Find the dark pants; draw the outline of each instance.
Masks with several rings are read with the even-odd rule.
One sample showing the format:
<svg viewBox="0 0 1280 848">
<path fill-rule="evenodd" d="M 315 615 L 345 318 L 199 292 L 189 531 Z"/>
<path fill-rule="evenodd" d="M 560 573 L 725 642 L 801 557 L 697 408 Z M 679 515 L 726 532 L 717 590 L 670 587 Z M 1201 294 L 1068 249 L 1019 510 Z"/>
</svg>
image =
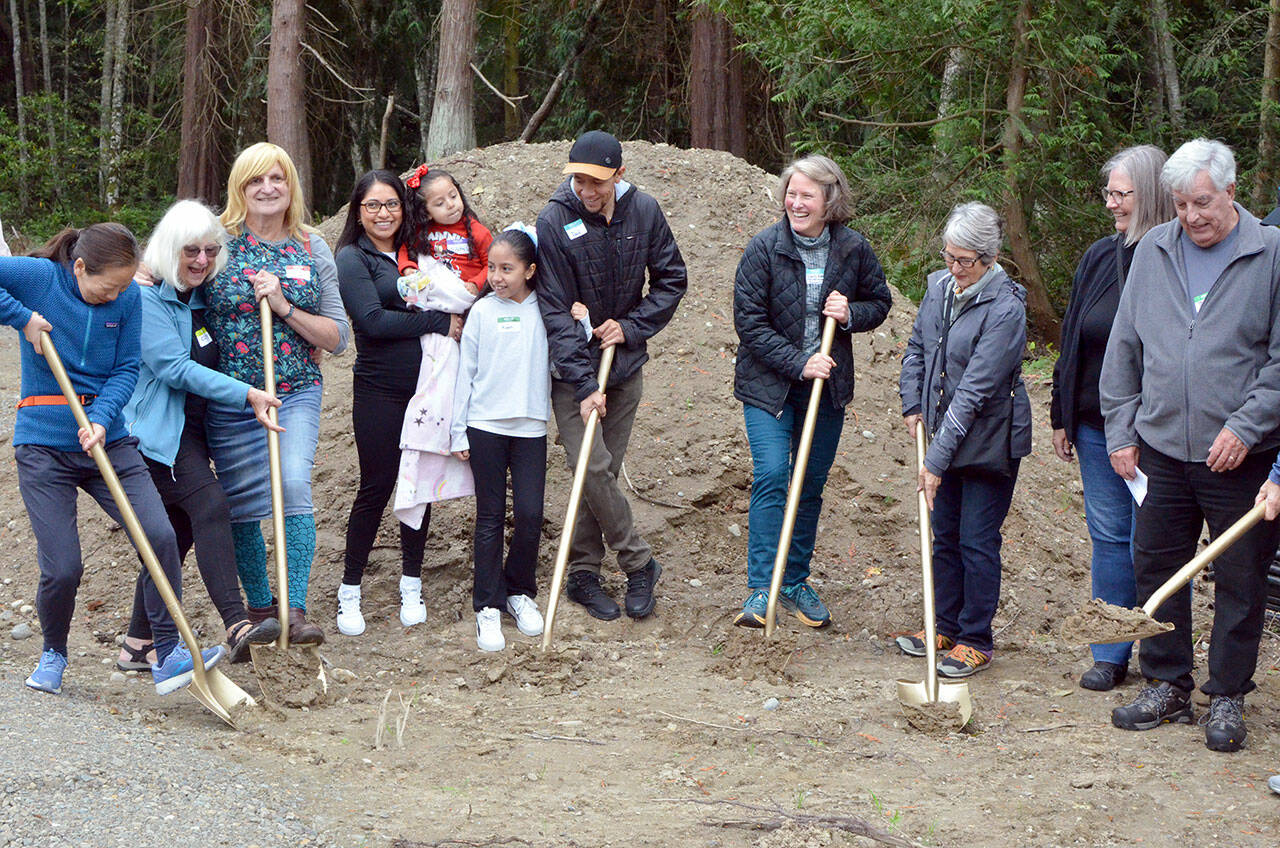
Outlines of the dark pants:
<svg viewBox="0 0 1280 848">
<path fill-rule="evenodd" d="M 1147 495 L 1137 514 L 1133 548 L 1138 600 L 1144 601 L 1195 554 L 1203 522 L 1215 538 L 1253 507 L 1255 497 L 1276 456 L 1276 450 L 1252 452 L 1236 470 L 1222 473 L 1210 471 L 1205 462 L 1180 462 L 1142 443 L 1138 463 L 1149 479 Z M 1231 696 L 1247 693 L 1255 688 L 1252 678 L 1256 666 L 1266 604 L 1266 575 L 1276 552 L 1278 524 L 1274 522 L 1260 522 L 1214 561 L 1214 618 L 1208 658 L 1209 679 L 1201 688 L 1206 694 Z M 1178 591 L 1155 612 L 1155 619 L 1175 624 L 1176 630 L 1140 641 L 1140 666 L 1144 678 L 1168 682 L 1185 690 L 1194 688 L 1191 587 Z"/>
<path fill-rule="evenodd" d="M 583 502 L 578 512 L 570 549 L 567 568 L 569 573 L 584 571 L 598 573 L 605 553 L 605 542 L 616 553 L 619 567 L 625 572 L 637 571 L 645 567 L 652 556 L 650 547 L 635 529 L 630 505 L 617 482 L 643 390 L 642 374 L 637 372 L 634 376 L 616 385 L 606 386 L 607 412 L 593 441 L 583 488 Z M 552 403 L 560 438 L 570 469 L 575 469 L 585 429 L 572 385 L 558 380 L 552 380 Z"/>
<path fill-rule="evenodd" d="M 212 468 L 202 427 L 184 429 L 173 467 L 144 458 L 175 533 L 181 562 L 194 545 L 197 564 L 202 580 L 225 628 L 248 618 L 240 592 L 228 502 Z M 151 629 L 145 610 L 145 589 L 146 573 L 144 568 L 136 582 L 133 612 L 127 635 L 145 641 L 151 640 Z"/>
<path fill-rule="evenodd" d="M 1001 527 L 1010 507 L 1019 463 L 1015 460 L 1012 474 L 1008 477 L 978 473 L 946 472 L 935 496 L 932 514 L 934 586 L 937 632 L 986 653 L 993 651 L 992 621 L 999 602 L 1001 578 Z"/>
<path fill-rule="evenodd" d="M 123 518 L 92 457 L 80 451 L 69 452 L 27 443 L 14 447 L 20 489 L 36 539 L 41 576 L 35 601 L 44 639 L 44 649 L 67 653 L 67 639 L 74 610 L 75 598 L 84 569 L 77 529 L 77 488 L 88 492 L 112 519 L 123 524 Z M 136 448 L 137 441 L 130 436 L 107 445 L 106 452 L 161 567 L 177 596 L 181 595 L 180 561 L 175 534 L 141 455 Z M 178 631 L 149 575 L 144 580 L 144 604 L 157 645 L 177 644 Z"/>
<path fill-rule="evenodd" d="M 470 447 L 470 465 L 475 485 L 476 507 L 474 538 L 474 565 L 473 608 L 477 612 L 486 607 L 504 609 L 507 596 L 523 594 L 531 598 L 536 596 L 535 572 L 543 517 L 546 462 L 546 436 L 526 438 L 503 436 L 468 426 L 467 435 Z M 507 480 L 508 469 L 511 477 L 513 531 L 504 567 L 502 553 L 505 531 Z"/>
<path fill-rule="evenodd" d="M 385 509 L 395 487 L 401 455 L 399 444 L 405 412 L 410 398 L 396 398 L 370 391 L 357 380 L 353 385 L 352 421 L 358 456 L 360 481 L 348 520 L 343 584 L 359 586 Z M 430 518 L 430 505 L 427 505 L 420 529 L 416 530 L 400 522 L 402 573 L 410 577 L 420 577 Z"/>
</svg>

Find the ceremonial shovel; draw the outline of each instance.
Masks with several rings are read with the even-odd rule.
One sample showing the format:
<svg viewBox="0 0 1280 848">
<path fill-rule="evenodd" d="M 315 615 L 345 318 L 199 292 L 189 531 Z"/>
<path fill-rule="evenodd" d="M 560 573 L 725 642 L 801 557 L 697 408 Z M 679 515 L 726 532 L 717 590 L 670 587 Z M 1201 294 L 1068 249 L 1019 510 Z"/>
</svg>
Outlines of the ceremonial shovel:
<svg viewBox="0 0 1280 848">
<path fill-rule="evenodd" d="M 186 690 L 223 721 L 235 727 L 233 711 L 242 706 L 255 706 L 254 699 L 216 668 L 205 668 L 200 645 L 163 570 L 160 565 L 103 446 L 97 443 L 91 450 L 91 454 L 120 512 L 124 524 L 143 562 L 179 632 L 191 652 L 193 663 L 193 680 Z M 44 356 L 67 401 L 79 427 L 92 432 L 92 426 L 82 406 L 49 334 L 42 330 L 40 338 Z"/>
<path fill-rule="evenodd" d="M 585 478 L 599 418 L 598 410 L 593 408 L 587 420 L 576 464 L 564 523 L 554 566 L 541 647 L 544 652 L 549 647 L 561 589 Z M 603 348 L 597 381 L 601 392 L 605 392 L 616 346 Z"/>
<path fill-rule="evenodd" d="M 921 707 L 926 704 L 941 702 L 957 704 L 959 714 L 959 726 L 963 727 L 972 716 L 972 703 L 967 681 L 942 681 L 938 680 L 934 587 L 932 561 L 932 536 L 929 510 L 924 492 L 919 490 L 917 500 L 923 583 L 924 633 L 926 648 L 926 677 L 923 683 L 900 679 L 896 682 L 899 702 L 912 707 Z M 925 448 L 924 424 L 922 419 L 915 426 L 915 439 L 917 470 L 924 468 Z"/>
</svg>

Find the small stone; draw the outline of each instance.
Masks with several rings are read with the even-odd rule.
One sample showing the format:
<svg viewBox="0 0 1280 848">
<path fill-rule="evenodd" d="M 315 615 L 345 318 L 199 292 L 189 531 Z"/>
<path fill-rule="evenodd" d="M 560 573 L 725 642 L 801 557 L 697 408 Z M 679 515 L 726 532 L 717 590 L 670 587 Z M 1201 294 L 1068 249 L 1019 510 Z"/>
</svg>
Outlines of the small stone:
<svg viewBox="0 0 1280 848">
<path fill-rule="evenodd" d="M 10 635 L 13 640 L 23 640 L 29 638 L 35 634 L 30 624 L 26 622 L 21 622 L 10 630 Z"/>
<path fill-rule="evenodd" d="M 765 711 L 774 711 L 778 709 L 780 705 L 779 700 L 775 697 L 771 697 L 766 699 L 762 706 Z"/>
<path fill-rule="evenodd" d="M 741 537 L 741 528 L 737 523 L 733 523 L 728 526 L 728 531 L 730 535 L 736 538 Z"/>
<path fill-rule="evenodd" d="M 863 437 L 869 440 L 874 440 L 875 436 L 874 432 L 870 430 L 863 430 L 862 433 Z"/>
<path fill-rule="evenodd" d="M 357 675 L 352 671 L 348 669 L 339 667 L 334 667 L 329 671 L 329 675 L 337 682 L 348 683 L 356 679 Z"/>
<path fill-rule="evenodd" d="M 22 614 L 28 614 L 32 612 L 34 608 L 31 604 L 24 604 L 20 606 L 19 611 Z"/>
<path fill-rule="evenodd" d="M 114 685 L 122 685 L 127 682 L 127 678 L 125 674 L 119 671 L 113 671 L 110 676 L 110 682 Z"/>
<path fill-rule="evenodd" d="M 508 667 L 504 664 L 489 669 L 485 675 L 490 683 L 496 683 L 503 677 Z"/>
<path fill-rule="evenodd" d="M 1078 789 L 1084 789 L 1091 788 L 1096 781 L 1096 777 L 1092 775 L 1081 775 L 1072 779 L 1071 784 L 1072 787 Z"/>
<path fill-rule="evenodd" d="M 703 586 L 703 584 L 701 580 L 697 578 L 691 578 L 689 581 L 689 585 L 694 588 L 699 588 Z"/>
</svg>

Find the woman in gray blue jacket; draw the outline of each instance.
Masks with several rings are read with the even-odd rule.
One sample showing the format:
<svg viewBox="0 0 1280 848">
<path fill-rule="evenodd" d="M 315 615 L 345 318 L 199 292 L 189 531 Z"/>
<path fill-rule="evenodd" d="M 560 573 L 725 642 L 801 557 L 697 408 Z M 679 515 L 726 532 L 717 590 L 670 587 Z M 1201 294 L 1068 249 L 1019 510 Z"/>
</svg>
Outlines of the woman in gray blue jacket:
<svg viewBox="0 0 1280 848">
<path fill-rule="evenodd" d="M 141 365 L 136 387 L 123 416 L 144 458 L 175 531 L 182 559 L 194 545 L 200 574 L 225 626 L 230 662 L 244 661 L 249 643 L 267 644 L 279 636 L 279 622 L 273 617 L 252 625 L 239 590 L 227 498 L 211 469 L 204 420 L 208 401 L 251 407 L 263 426 L 279 430 L 267 417 L 268 408 L 280 404 L 267 393 L 217 371 L 218 349 L 204 322 L 205 301 L 201 287 L 225 266 L 227 234 L 214 213 L 198 202 L 186 199 L 173 204 L 158 224 L 149 242 L 143 259 L 158 283 L 142 287 Z M 146 657 L 151 648 L 151 632 L 142 602 L 142 578 L 140 574 L 135 596 L 134 611 L 117 664 L 123 670 L 149 668 Z"/>
<path fill-rule="evenodd" d="M 1021 363 L 1026 341 L 1025 290 L 1011 280 L 996 261 L 1002 238 L 1002 224 L 996 211 L 978 202 L 955 206 L 944 228 L 942 258 L 948 269 L 930 275 L 903 361 L 900 382 L 903 420 L 912 436 L 920 425 L 932 436 L 917 483 L 931 509 L 934 531 L 933 554 L 938 649 L 947 652 L 938 663 L 938 671 L 947 677 L 966 677 L 987 666 L 993 654 L 991 622 L 999 602 L 1001 527 L 1010 507 L 1020 458 L 1031 452 L 1031 408 L 1021 377 Z M 906 654 L 925 656 L 924 631 L 896 640 Z"/>
</svg>

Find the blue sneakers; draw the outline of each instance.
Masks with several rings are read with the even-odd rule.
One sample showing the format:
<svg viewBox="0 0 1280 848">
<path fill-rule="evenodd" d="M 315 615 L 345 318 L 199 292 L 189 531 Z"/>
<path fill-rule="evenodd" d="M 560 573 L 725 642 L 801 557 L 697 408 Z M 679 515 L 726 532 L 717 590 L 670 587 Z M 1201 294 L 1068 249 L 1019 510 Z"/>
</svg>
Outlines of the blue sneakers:
<svg viewBox="0 0 1280 848">
<path fill-rule="evenodd" d="M 766 622 L 768 599 L 768 591 L 761 589 L 755 589 L 744 603 L 742 609 L 735 618 L 733 623 L 738 626 L 757 628 L 763 628 Z"/>
<path fill-rule="evenodd" d="M 193 677 L 194 661 L 185 643 L 181 639 L 161 664 L 153 664 L 151 668 L 157 694 L 165 695 L 190 684 Z M 212 668 L 225 657 L 225 646 L 220 645 L 202 650 L 205 669 Z"/>
<path fill-rule="evenodd" d="M 780 587 L 779 603 L 789 611 L 794 613 L 801 622 L 810 627 L 819 628 L 826 626 L 830 621 L 829 611 L 816 592 L 806 581 L 789 586 Z"/>
<path fill-rule="evenodd" d="M 42 654 L 36 668 L 24 682 L 29 688 L 54 694 L 60 694 L 63 674 L 68 664 L 67 657 L 53 649 L 47 649 Z"/>
</svg>

